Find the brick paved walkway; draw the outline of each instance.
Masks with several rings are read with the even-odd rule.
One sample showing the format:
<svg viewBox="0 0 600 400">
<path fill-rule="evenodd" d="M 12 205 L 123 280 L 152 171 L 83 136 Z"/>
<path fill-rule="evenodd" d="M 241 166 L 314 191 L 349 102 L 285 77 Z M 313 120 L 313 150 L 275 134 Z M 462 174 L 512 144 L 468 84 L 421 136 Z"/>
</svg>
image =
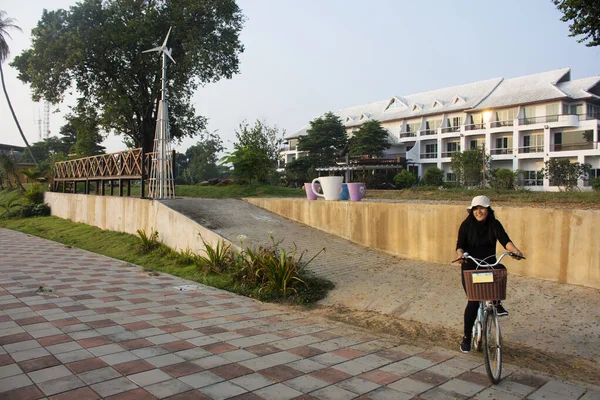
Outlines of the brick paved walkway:
<svg viewBox="0 0 600 400">
<path fill-rule="evenodd" d="M 536 373 L 505 366 L 505 379 L 497 386 L 490 386 L 479 357 L 441 349 L 421 349 L 392 338 L 375 336 L 342 324 L 319 319 L 311 315 L 260 303 L 250 299 L 200 285 L 194 290 L 180 290 L 191 282 L 164 275 L 150 278 L 136 266 L 9 230 L 0 230 L 0 399 L 145 399 L 160 398 L 183 399 L 388 399 L 460 399 L 473 397 L 491 399 L 600 399 L 600 388 L 582 384 L 564 383 Z"/>
</svg>

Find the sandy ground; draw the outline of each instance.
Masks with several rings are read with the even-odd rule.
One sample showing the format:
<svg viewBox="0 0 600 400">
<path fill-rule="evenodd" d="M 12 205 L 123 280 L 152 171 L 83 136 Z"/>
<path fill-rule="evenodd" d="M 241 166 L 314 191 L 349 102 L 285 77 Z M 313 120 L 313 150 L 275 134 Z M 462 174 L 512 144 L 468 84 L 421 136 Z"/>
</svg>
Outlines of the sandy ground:
<svg viewBox="0 0 600 400">
<path fill-rule="evenodd" d="M 327 250 L 317 257 L 309 267 L 312 272 L 334 282 L 335 286 L 316 312 L 371 329 L 457 348 L 462 330 L 463 313 L 466 300 L 460 281 L 460 269 L 457 265 L 433 263 L 399 258 L 361 246 L 340 238 L 289 220 L 239 200 L 178 199 L 163 202 L 237 244 L 239 234 L 248 236 L 246 244 L 268 243 L 268 232 L 283 240 L 282 246 L 290 248 L 295 244 L 301 249 L 307 249 L 310 257 L 323 247 Z M 578 374 L 586 375 L 591 382 L 600 382 L 600 290 L 517 276 L 509 274 L 507 299 L 504 303 L 511 315 L 500 320 L 505 344 L 505 353 L 510 361 L 558 375 Z M 517 261 L 510 260 L 505 263 L 510 272 L 510 264 Z"/>
</svg>

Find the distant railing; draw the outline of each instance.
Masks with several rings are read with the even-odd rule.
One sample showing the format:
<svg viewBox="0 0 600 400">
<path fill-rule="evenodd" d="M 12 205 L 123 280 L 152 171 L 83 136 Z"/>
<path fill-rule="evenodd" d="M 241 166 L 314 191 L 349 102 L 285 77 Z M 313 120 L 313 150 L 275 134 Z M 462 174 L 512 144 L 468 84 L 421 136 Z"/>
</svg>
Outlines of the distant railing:
<svg viewBox="0 0 600 400">
<path fill-rule="evenodd" d="M 460 132 L 460 126 L 452 126 L 450 127 L 446 127 L 442 128 L 442 133 Z"/>
<path fill-rule="evenodd" d="M 526 125 L 543 123 L 556 122 L 559 120 L 559 115 L 545 115 L 547 116 L 532 117 L 528 117 L 519 119 L 519 124 L 522 125 Z"/>
<path fill-rule="evenodd" d="M 598 142 L 576 142 L 578 143 L 556 144 L 550 144 L 550 151 L 564 151 L 581 150 L 598 149 Z"/>
<path fill-rule="evenodd" d="M 142 148 L 137 148 L 130 150 L 64 161 L 55 162 L 54 180 L 85 180 L 102 179 L 106 180 L 111 178 L 116 179 L 141 179 L 142 175 L 142 168 L 149 165 L 154 153 L 145 153 L 145 164 L 142 160 Z M 145 169 L 146 177 L 149 172 Z"/>
<path fill-rule="evenodd" d="M 600 113 L 592 113 L 588 114 L 578 114 L 579 120 L 589 120 L 600 119 Z"/>
<path fill-rule="evenodd" d="M 401 132 L 399 137 L 401 138 L 412 137 L 416 137 L 417 135 L 417 133 L 415 132 L 411 132 L 405 131 L 407 132 Z"/>
<path fill-rule="evenodd" d="M 460 151 L 456 150 L 454 151 L 442 152 L 441 156 L 442 158 L 453 157 L 451 156 L 455 153 L 460 153 Z"/>
<path fill-rule="evenodd" d="M 491 149 L 490 152 L 491 155 L 498 155 L 513 154 L 513 149 L 511 148 L 494 148 L 496 149 Z"/>
<path fill-rule="evenodd" d="M 421 136 L 432 135 L 433 135 L 437 134 L 437 130 L 433 129 L 429 129 L 431 130 L 427 130 L 421 131 Z"/>
<path fill-rule="evenodd" d="M 535 153 L 544 152 L 543 145 L 541 146 L 529 146 L 519 147 L 517 150 L 519 154 L 531 153 Z"/>
<path fill-rule="evenodd" d="M 465 130 L 467 131 L 474 130 L 478 130 L 485 129 L 485 124 L 483 123 L 480 123 L 476 124 L 471 124 L 465 125 Z"/>
<path fill-rule="evenodd" d="M 427 153 L 421 153 L 420 156 L 421 159 L 430 159 L 437 158 L 437 152 L 429 152 Z"/>
<path fill-rule="evenodd" d="M 543 186 L 543 179 L 524 179 L 524 186 Z"/>
<path fill-rule="evenodd" d="M 503 121 L 497 121 L 491 122 L 491 128 L 505 127 L 510 126 L 514 126 L 514 120 L 507 120 Z"/>
</svg>

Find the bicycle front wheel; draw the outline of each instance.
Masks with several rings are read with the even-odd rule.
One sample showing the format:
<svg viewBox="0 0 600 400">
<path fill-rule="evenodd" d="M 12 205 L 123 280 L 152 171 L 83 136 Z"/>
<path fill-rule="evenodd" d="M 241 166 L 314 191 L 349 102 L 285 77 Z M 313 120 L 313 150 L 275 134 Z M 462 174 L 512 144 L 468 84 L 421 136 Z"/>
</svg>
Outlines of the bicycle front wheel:
<svg viewBox="0 0 600 400">
<path fill-rule="evenodd" d="M 489 309 L 485 311 L 483 327 L 483 343 L 485 363 L 487 373 L 490 379 L 494 384 L 498 384 L 501 378 L 502 362 L 502 338 L 497 313 L 496 313 Z"/>
</svg>

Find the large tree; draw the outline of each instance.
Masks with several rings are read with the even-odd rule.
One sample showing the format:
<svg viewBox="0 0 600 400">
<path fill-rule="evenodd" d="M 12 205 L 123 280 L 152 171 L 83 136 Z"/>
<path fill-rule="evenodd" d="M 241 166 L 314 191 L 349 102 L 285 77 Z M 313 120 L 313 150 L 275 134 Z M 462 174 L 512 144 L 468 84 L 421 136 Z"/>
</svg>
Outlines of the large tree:
<svg viewBox="0 0 600 400">
<path fill-rule="evenodd" d="M 36 165 L 38 163 L 32 153 L 31 148 L 24 134 L 13 108 L 5 83 L 2 65 L 10 53 L 10 50 L 6 38 L 11 37 L 9 33 L 9 29 L 13 29 L 21 31 L 21 28 L 16 25 L 14 19 L 5 17 L 7 12 L 0 10 L 0 77 L 2 84 L 3 91 L 13 118 L 21 136 L 29 151 L 30 156 Z"/>
<path fill-rule="evenodd" d="M 235 132 L 237 141 L 234 144 L 234 150 L 222 160 L 233 165 L 233 176 L 250 181 L 254 179 L 264 184 L 274 172 L 277 166 L 277 162 L 279 157 L 279 149 L 285 134 L 285 130 L 280 131 L 277 126 L 270 126 L 264 121 L 257 120 L 254 125 L 250 125 L 245 121 L 240 124 L 239 129 Z"/>
<path fill-rule="evenodd" d="M 187 169 L 183 171 L 183 175 L 188 183 L 192 184 L 213 178 L 219 177 L 220 173 L 218 166 L 217 167 L 218 158 L 217 154 L 224 150 L 221 138 L 216 133 L 207 133 L 202 135 L 202 139 L 195 145 L 188 148 L 185 154 L 188 161 Z"/>
<path fill-rule="evenodd" d="M 349 151 L 350 155 L 358 156 L 365 155 L 372 157 L 382 157 L 384 150 L 389 149 L 391 145 L 388 136 L 389 135 L 387 130 L 381 126 L 380 122 L 375 120 L 369 120 L 362 125 L 354 134 L 349 143 Z"/>
<path fill-rule="evenodd" d="M 553 0 L 553 2 L 560 11 L 565 15 L 560 19 L 564 22 L 572 21 L 569 27 L 570 32 L 570 36 L 584 36 L 577 41 L 581 43 L 588 41 L 585 46 L 591 47 L 600 45 L 600 2 L 597 0 Z"/>
<path fill-rule="evenodd" d="M 99 125 L 100 123 L 98 115 L 95 109 L 84 102 L 79 102 L 78 106 L 73 108 L 73 112 L 66 116 L 67 124 L 61 128 L 61 134 L 65 135 L 63 140 L 67 141 L 74 136 L 75 140 L 70 150 L 70 154 L 74 154 L 78 157 L 86 157 L 101 154 L 105 152 L 105 147 L 99 144 L 105 139 L 100 132 Z"/>
<path fill-rule="evenodd" d="M 307 131 L 307 135 L 299 138 L 298 151 L 305 151 L 309 152 L 308 156 L 311 167 L 329 166 L 335 163 L 337 153 L 345 147 L 348 142 L 345 128 L 340 118 L 331 112 L 329 112 L 310 122 L 310 127 Z"/>
<path fill-rule="evenodd" d="M 101 124 L 105 131 L 125 135 L 124 141 L 134 146 L 143 146 L 146 151 L 152 151 L 161 82 L 161 67 L 160 54 L 141 52 L 161 44 L 168 30 L 172 27 L 167 46 L 171 48 L 176 63 L 168 62 L 167 83 L 171 138 L 178 139 L 194 136 L 204 128 L 206 119 L 196 115 L 190 100 L 194 92 L 202 84 L 228 78 L 239 72 L 239 55 L 244 49 L 238 37 L 245 19 L 234 0 L 83 0 L 66 10 L 44 11 L 37 27 L 32 30 L 32 47 L 26 50 L 11 63 L 19 70 L 19 79 L 31 85 L 33 100 L 44 99 L 56 104 L 74 87 L 79 96 L 98 110 Z"/>
</svg>

